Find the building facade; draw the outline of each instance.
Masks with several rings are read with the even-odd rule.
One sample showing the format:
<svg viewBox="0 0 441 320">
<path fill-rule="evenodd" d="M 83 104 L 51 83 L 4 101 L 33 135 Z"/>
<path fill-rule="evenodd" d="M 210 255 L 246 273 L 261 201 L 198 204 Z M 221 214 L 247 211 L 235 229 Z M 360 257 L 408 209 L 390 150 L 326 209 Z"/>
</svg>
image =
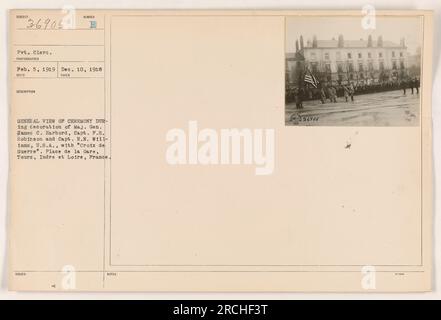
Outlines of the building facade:
<svg viewBox="0 0 441 320">
<path fill-rule="evenodd" d="M 338 39 L 324 40 L 319 40 L 315 37 L 304 44 L 302 35 L 296 42 L 296 52 L 286 54 L 286 75 L 288 84 L 298 85 L 302 83 L 305 70 L 307 67 L 321 83 L 330 84 L 354 82 L 352 83 L 365 84 L 376 83 L 386 81 L 395 81 L 408 77 L 408 54 L 404 38 L 402 38 L 399 44 L 389 41 L 383 41 L 381 36 L 374 41 L 371 36 L 366 40 L 345 40 L 341 34 Z"/>
</svg>

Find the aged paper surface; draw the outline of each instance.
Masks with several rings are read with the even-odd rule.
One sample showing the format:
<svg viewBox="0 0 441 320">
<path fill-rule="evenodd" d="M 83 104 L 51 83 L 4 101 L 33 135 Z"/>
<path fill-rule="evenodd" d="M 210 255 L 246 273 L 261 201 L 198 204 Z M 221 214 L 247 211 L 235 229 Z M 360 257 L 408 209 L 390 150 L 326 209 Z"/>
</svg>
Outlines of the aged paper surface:
<svg viewBox="0 0 441 320">
<path fill-rule="evenodd" d="M 427 11 L 381 11 L 369 19 L 355 11 L 198 11 L 14 10 L 10 12 L 10 284 L 10 290 L 149 291 L 328 291 L 399 292 L 431 290 L 432 169 L 431 164 L 431 81 L 432 13 Z"/>
</svg>

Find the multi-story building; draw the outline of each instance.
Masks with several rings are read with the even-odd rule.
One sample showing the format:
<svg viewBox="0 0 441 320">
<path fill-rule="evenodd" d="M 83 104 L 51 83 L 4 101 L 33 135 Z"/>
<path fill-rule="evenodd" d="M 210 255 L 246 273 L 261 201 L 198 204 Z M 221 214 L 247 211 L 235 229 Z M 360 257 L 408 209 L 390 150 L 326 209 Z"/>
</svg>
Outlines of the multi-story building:
<svg viewBox="0 0 441 320">
<path fill-rule="evenodd" d="M 367 83 L 391 80 L 398 80 L 407 76 L 408 60 L 407 48 L 403 37 L 398 45 L 390 41 L 385 41 L 380 35 L 375 42 L 370 35 L 367 40 L 345 40 L 341 34 L 338 39 L 324 40 L 318 40 L 315 36 L 304 45 L 302 36 L 296 42 L 296 52 L 286 54 L 286 71 L 287 81 L 291 84 L 299 84 L 302 80 L 307 67 L 321 83 L 346 83 L 350 82 L 361 83 Z"/>
</svg>

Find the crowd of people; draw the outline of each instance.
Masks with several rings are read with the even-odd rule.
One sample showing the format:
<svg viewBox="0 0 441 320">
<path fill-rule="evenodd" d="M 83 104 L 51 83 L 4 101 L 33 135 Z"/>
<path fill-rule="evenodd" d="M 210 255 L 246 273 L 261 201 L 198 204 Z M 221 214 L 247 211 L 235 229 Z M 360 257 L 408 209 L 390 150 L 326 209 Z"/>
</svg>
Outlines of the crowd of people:
<svg viewBox="0 0 441 320">
<path fill-rule="evenodd" d="M 298 109 L 303 108 L 303 102 L 309 100 L 320 100 L 323 105 L 329 101 L 331 103 L 336 103 L 338 98 L 344 98 L 345 102 L 354 101 L 354 95 L 366 94 L 380 92 L 396 90 L 402 90 L 405 96 L 409 89 L 412 95 L 413 93 L 419 94 L 420 82 L 418 77 L 401 80 L 393 80 L 368 84 L 355 84 L 351 82 L 347 84 L 319 84 L 317 88 L 307 85 L 300 87 L 287 87 L 286 92 L 286 102 L 289 103 L 295 102 Z"/>
</svg>

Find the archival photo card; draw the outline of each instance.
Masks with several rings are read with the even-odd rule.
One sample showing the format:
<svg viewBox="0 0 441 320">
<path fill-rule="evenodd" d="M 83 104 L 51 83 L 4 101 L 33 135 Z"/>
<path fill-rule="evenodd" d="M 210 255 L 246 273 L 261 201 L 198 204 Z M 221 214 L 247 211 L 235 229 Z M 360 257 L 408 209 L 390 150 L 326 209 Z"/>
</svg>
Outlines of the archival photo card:
<svg viewBox="0 0 441 320">
<path fill-rule="evenodd" d="M 69 15 L 61 10 L 18 10 L 9 11 L 10 166 L 9 173 L 10 243 L 8 261 L 8 289 L 15 291 L 277 292 L 426 292 L 432 289 L 432 143 L 431 92 L 433 12 L 424 11 L 364 11 L 226 10 L 71 10 Z"/>
</svg>

